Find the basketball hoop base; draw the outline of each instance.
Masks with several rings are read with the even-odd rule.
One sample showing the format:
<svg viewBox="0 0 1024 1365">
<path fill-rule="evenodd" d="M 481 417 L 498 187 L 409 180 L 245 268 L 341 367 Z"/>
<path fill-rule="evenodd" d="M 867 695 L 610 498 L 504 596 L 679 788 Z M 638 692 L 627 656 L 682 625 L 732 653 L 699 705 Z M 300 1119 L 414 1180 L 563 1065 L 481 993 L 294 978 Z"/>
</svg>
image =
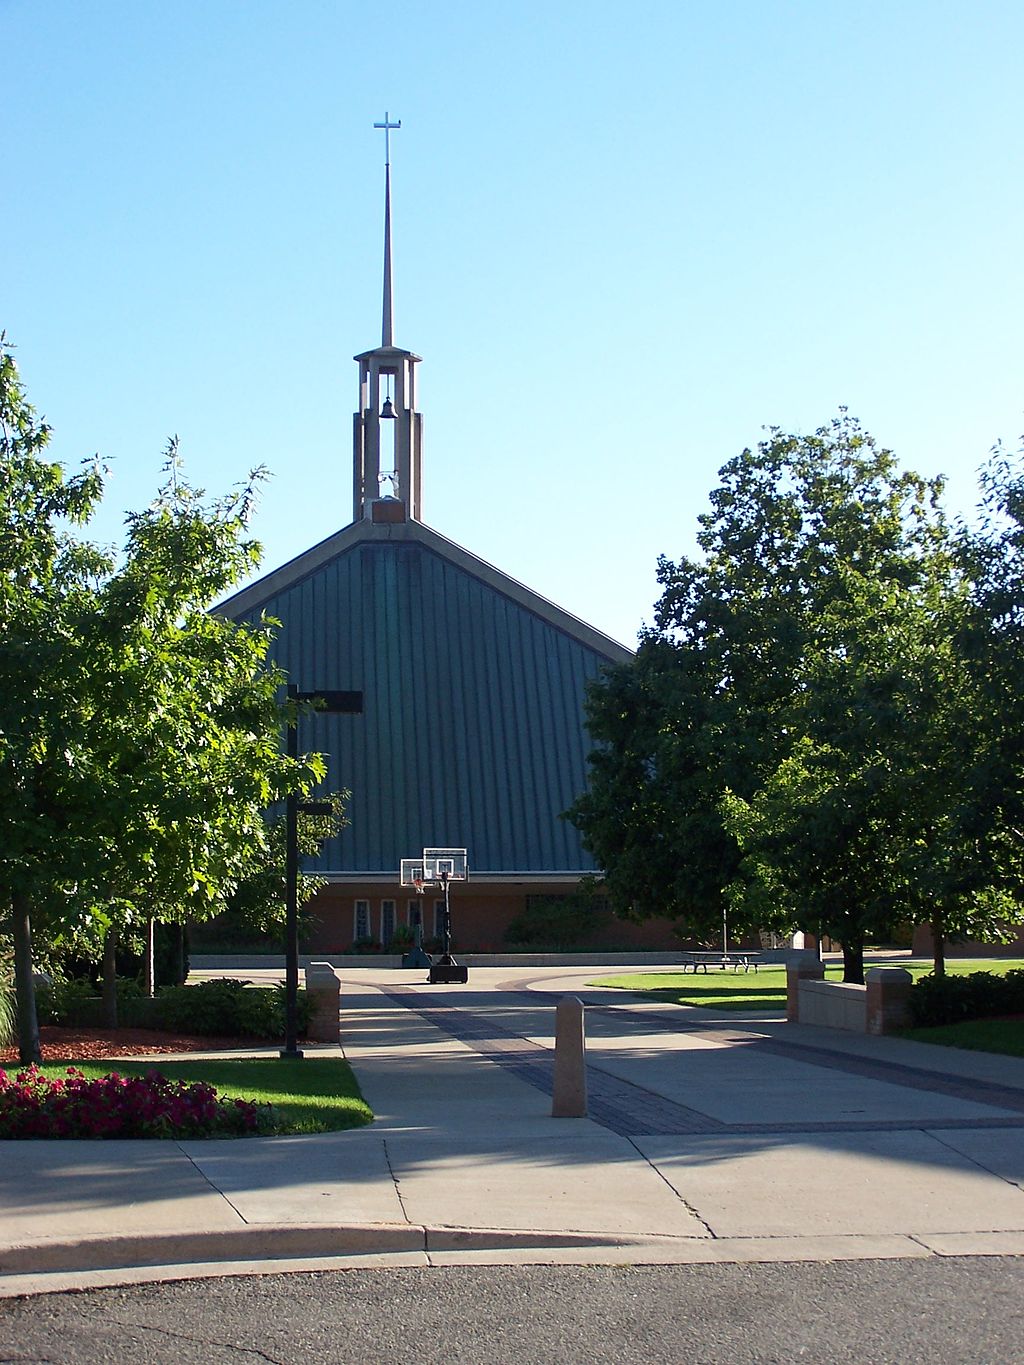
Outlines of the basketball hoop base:
<svg viewBox="0 0 1024 1365">
<path fill-rule="evenodd" d="M 446 954 L 435 962 L 431 964 L 428 979 L 428 984 L 466 984 L 468 980 L 468 967 L 464 964 L 459 964 L 451 954 Z"/>
</svg>

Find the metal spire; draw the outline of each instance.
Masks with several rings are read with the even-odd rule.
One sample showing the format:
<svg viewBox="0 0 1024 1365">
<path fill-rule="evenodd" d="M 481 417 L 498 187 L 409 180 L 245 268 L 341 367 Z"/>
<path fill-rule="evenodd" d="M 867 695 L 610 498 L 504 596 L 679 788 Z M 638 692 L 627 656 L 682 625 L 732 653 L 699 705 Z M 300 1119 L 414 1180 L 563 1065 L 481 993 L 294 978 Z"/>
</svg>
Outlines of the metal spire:
<svg viewBox="0 0 1024 1365">
<path fill-rule="evenodd" d="M 391 246 L 391 203 L 390 180 L 390 130 L 401 128 L 401 121 L 389 122 L 389 114 L 386 110 L 384 121 L 374 123 L 374 128 L 385 131 L 386 161 L 384 254 L 383 304 L 382 313 L 382 347 L 393 347 L 392 253 Z"/>
</svg>

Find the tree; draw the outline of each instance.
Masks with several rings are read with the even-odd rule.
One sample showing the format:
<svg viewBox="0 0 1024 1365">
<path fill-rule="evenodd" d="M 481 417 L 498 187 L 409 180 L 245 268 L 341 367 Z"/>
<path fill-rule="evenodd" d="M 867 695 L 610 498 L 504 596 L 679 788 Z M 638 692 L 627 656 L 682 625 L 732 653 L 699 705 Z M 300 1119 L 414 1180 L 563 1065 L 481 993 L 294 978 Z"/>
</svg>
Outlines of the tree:
<svg viewBox="0 0 1024 1365">
<path fill-rule="evenodd" d="M 95 575 L 110 565 L 93 547 L 76 539 L 69 528 L 86 524 L 103 488 L 98 466 L 67 478 L 62 467 L 43 458 L 51 431 L 26 400 L 6 337 L 0 334 L 0 822 L 0 903 L 9 915 L 14 947 L 17 1020 L 22 1059 L 27 1062 L 40 1059 L 33 986 L 31 904 L 39 892 L 41 871 L 48 889 L 61 874 L 61 855 L 74 840 L 71 828 L 82 828 L 94 796 L 75 763 L 82 728 L 73 697 L 74 678 L 61 679 L 61 662 L 67 650 L 66 609 L 88 595 Z"/>
<path fill-rule="evenodd" d="M 247 533 L 258 474 L 233 496 L 210 503 L 182 479 L 174 442 L 168 452 L 168 482 L 150 509 L 129 516 L 125 552 L 118 566 L 56 529 L 59 517 L 86 520 L 101 487 L 98 473 L 73 482 L 38 457 L 47 435 L 25 404 L 11 368 L 5 368 L 4 636 L 0 642 L 0 735 L 0 834 L 5 850 L 0 889 L 12 909 L 18 968 L 19 1024 L 23 1061 L 39 1059 L 31 970 L 31 913 L 52 933 L 87 927 L 106 936 L 110 964 L 117 928 L 141 923 L 158 905 L 164 918 L 212 914 L 270 846 L 264 812 L 294 789 L 306 793 L 325 771 L 317 754 L 292 762 L 281 752 L 280 735 L 287 712 L 278 697 L 283 675 L 266 664 L 271 622 L 239 624 L 209 613 L 209 604 L 258 563 L 258 548 Z"/>
<path fill-rule="evenodd" d="M 249 869 L 227 898 L 218 916 L 218 924 L 228 936 L 240 934 L 247 937 L 283 934 L 285 923 L 285 895 L 286 823 L 283 817 L 268 820 L 267 844 L 251 862 Z M 317 799 L 331 806 L 331 814 L 298 812 L 297 844 L 300 857 L 310 857 L 319 852 L 324 841 L 337 835 L 348 823 L 344 808 L 351 793 L 346 790 Z M 297 890 L 297 904 L 303 908 L 326 883 L 326 878 L 302 870 L 300 865 Z"/>
<path fill-rule="evenodd" d="M 92 749 L 106 777 L 90 867 L 67 908 L 90 913 L 105 929 L 108 1023 L 115 1023 L 114 950 L 118 928 L 140 926 L 159 906 L 161 919 L 204 918 L 213 913 L 265 852 L 269 841 L 263 813 L 297 782 L 305 789 L 324 774 L 316 757 L 295 768 L 280 750 L 281 709 L 277 695 L 284 676 L 266 663 L 270 624 L 242 625 L 210 613 L 209 605 L 258 562 L 258 549 L 246 535 L 255 482 L 224 499 L 208 502 L 184 481 L 173 441 L 167 453 L 168 482 L 149 509 L 129 516 L 124 561 L 99 589 L 93 611 L 78 623 L 92 669 L 88 711 Z"/>
<path fill-rule="evenodd" d="M 986 764 L 975 775 L 976 804 L 983 809 L 995 832 L 996 891 L 1003 920 L 1019 919 L 1024 881 L 1024 695 L 1020 683 L 1024 672 L 1024 444 L 1014 453 L 997 444 L 981 474 L 980 526 L 975 530 L 962 530 L 958 548 L 971 586 L 972 620 L 965 647 L 980 699 L 979 711 L 990 737 Z"/>
<path fill-rule="evenodd" d="M 732 880 L 738 857 L 735 841 L 725 833 L 718 804 L 725 786 L 743 786 L 742 747 L 731 740 L 739 732 L 723 726 L 705 657 L 680 649 L 667 638 L 650 631 L 632 662 L 610 667 L 588 691 L 586 710 L 588 730 L 596 746 L 590 755 L 588 789 L 568 812 L 603 871 L 603 881 L 616 914 L 640 918 L 660 915 L 677 918 L 684 933 L 704 942 L 717 932 L 722 922 L 723 888 Z"/>
<path fill-rule="evenodd" d="M 910 909 L 923 855 L 918 839 L 938 829 L 927 764 L 951 745 L 966 702 L 948 689 L 963 596 L 940 503 L 942 483 L 907 472 L 846 414 L 806 438 L 778 432 L 724 466 L 697 538 L 703 558 L 658 561 L 662 597 L 633 664 L 621 666 L 591 689 L 587 717 L 598 746 L 591 758 L 590 790 L 569 813 L 606 872 L 613 901 L 626 903 L 632 883 L 644 887 L 635 908 L 678 915 L 698 934 L 720 920 L 723 903 L 732 904 L 736 929 L 793 925 L 831 928 L 847 950 L 847 976 L 859 978 L 864 935 Z M 915 765 L 916 834 L 900 819 L 900 785 Z M 946 841 L 946 867 L 963 866 L 962 827 Z M 926 699 L 948 697 L 949 721 L 943 726 Z M 920 668 L 905 687 L 903 669 L 915 648 Z M 898 630 L 915 625 L 892 667 Z M 945 632 L 943 648 L 935 650 L 928 634 L 939 623 Z M 968 894 L 947 887 L 949 904 L 960 906 Z M 946 776 L 955 769 L 949 749 Z"/>
<path fill-rule="evenodd" d="M 729 894 L 734 901 L 761 900 L 767 890 L 843 943 L 846 980 L 862 980 L 865 935 L 889 936 L 898 920 L 932 919 L 937 972 L 942 970 L 945 933 L 992 935 L 999 901 L 993 894 L 993 850 L 999 835 L 984 801 L 978 800 L 977 779 L 988 767 L 990 744 L 986 726 L 978 724 L 981 700 L 961 645 L 969 614 L 968 590 L 950 553 L 940 540 L 918 566 L 916 582 L 882 581 L 843 566 L 836 570 L 843 585 L 823 611 L 808 645 L 789 728 L 797 737 L 790 752 L 747 801 L 729 792 L 722 803 L 726 826 L 745 854 Z"/>
</svg>

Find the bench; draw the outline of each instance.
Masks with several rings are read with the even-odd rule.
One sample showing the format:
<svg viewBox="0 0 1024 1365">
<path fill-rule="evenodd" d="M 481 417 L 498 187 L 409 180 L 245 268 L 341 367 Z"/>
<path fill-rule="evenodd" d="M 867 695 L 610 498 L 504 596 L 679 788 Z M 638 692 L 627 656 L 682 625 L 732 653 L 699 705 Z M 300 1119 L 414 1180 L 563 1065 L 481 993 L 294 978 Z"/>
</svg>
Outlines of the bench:
<svg viewBox="0 0 1024 1365">
<path fill-rule="evenodd" d="M 760 959 L 757 954 L 747 952 L 695 951 L 681 954 L 680 960 L 684 974 L 688 968 L 695 974 L 701 969 L 706 974 L 710 966 L 725 970 L 730 967 L 737 972 L 741 967 L 744 972 L 751 970 L 757 971 Z"/>
</svg>

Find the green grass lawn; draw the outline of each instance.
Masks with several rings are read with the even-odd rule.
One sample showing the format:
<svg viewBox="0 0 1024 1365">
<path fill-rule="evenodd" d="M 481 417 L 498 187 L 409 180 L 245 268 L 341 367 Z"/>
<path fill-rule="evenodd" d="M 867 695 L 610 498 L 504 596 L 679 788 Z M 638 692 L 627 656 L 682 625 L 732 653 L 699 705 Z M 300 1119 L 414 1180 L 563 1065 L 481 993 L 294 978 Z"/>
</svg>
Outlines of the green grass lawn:
<svg viewBox="0 0 1024 1365">
<path fill-rule="evenodd" d="M 962 1023 L 926 1028 L 920 1028 L 901 1031 L 900 1036 L 917 1041 L 972 1050 L 977 1050 L 1024 1057 L 1024 1020 L 981 1019 Z"/>
<path fill-rule="evenodd" d="M 143 1075 L 155 1069 L 169 1079 L 213 1084 L 221 1096 L 272 1104 L 278 1121 L 272 1132 L 280 1134 L 318 1133 L 364 1126 L 373 1121 L 373 1114 L 363 1099 L 349 1064 L 339 1057 L 309 1057 L 299 1060 L 272 1058 L 248 1058 L 163 1062 L 156 1058 L 112 1062 L 52 1063 L 40 1068 L 50 1077 L 63 1076 L 71 1064 L 91 1078 L 112 1074 Z"/>
<path fill-rule="evenodd" d="M 588 984 L 635 992 L 669 1003 L 725 1010 L 750 1011 L 785 1009 L 786 973 L 783 967 L 771 966 L 748 972 L 714 969 L 704 973 L 666 971 L 606 977 Z M 828 979 L 841 979 L 841 967 L 837 973 L 834 968 L 827 971 Z"/>
<path fill-rule="evenodd" d="M 606 977 L 588 984 L 632 991 L 669 1003 L 731 1011 L 785 1010 L 786 1000 L 786 973 L 783 966 L 768 966 L 753 972 L 713 969 L 705 973 L 684 973 L 669 971 Z M 947 973 L 966 974 L 977 971 L 990 971 L 999 975 L 1013 968 L 1024 967 L 1024 959 L 947 960 Z M 931 961 L 899 962 L 916 978 L 931 972 Z M 842 981 L 842 964 L 827 963 L 826 980 Z"/>
</svg>

